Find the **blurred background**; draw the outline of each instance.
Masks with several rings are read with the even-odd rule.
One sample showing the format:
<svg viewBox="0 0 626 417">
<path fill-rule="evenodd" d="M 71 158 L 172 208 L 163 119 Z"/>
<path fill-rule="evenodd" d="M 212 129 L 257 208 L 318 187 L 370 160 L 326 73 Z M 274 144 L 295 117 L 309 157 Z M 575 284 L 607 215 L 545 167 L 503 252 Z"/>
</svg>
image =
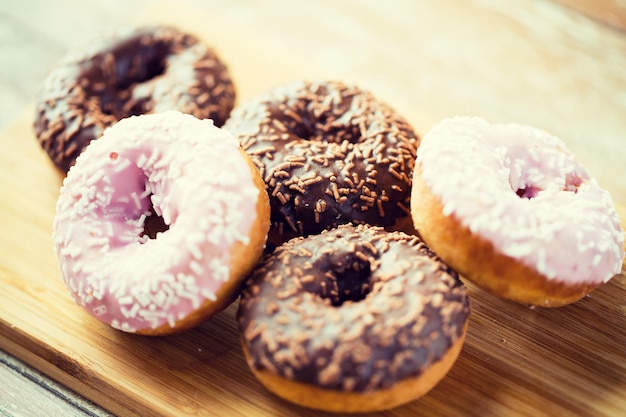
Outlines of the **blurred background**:
<svg viewBox="0 0 626 417">
<path fill-rule="evenodd" d="M 623 159 L 626 155 L 626 141 L 622 140 L 626 125 L 626 0 L 452 0 L 322 1 L 296 3 L 286 0 L 257 1 L 249 0 L 185 0 L 158 3 L 150 0 L 64 1 L 25 0 L 15 3 L 3 0 L 0 11 L 0 129 L 8 125 L 35 100 L 37 90 L 48 69 L 69 49 L 75 48 L 110 27 L 156 21 L 168 21 L 201 33 L 230 65 L 241 100 L 281 82 L 301 78 L 326 77 L 357 83 L 377 94 L 402 112 L 422 135 L 441 118 L 461 114 L 482 116 L 492 121 L 516 121 L 549 130 L 566 141 L 608 188 L 623 188 L 614 177 L 626 177 Z M 605 163 L 613 169 L 606 175 Z"/>
</svg>

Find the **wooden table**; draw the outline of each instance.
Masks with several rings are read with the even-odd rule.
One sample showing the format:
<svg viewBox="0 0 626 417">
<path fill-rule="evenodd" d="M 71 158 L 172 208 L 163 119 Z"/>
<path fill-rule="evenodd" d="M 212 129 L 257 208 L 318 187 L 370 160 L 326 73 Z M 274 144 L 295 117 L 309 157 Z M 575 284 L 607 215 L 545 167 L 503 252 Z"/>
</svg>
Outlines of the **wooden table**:
<svg viewBox="0 0 626 417">
<path fill-rule="evenodd" d="M 169 22 L 199 34 L 215 47 L 231 69 L 240 102 L 276 84 L 297 79 L 337 79 L 359 84 L 398 109 L 422 135 L 441 118 L 454 115 L 480 115 L 492 121 L 514 121 L 541 127 L 561 137 L 605 188 L 611 192 L 622 216 L 626 220 L 626 60 L 626 5 L 621 0 L 459 0 L 307 2 L 191 1 L 156 3 L 147 0 L 67 1 L 60 4 L 38 0 L 28 0 L 0 5 L 0 141 L 4 150 L 0 160 L 0 416 L 61 415 L 105 415 L 103 408 L 119 415 L 324 415 L 292 406 L 266 392 L 249 373 L 242 356 L 233 315 L 235 305 L 198 328 L 177 336 L 150 339 L 119 333 L 93 320 L 69 300 L 57 270 L 50 235 L 55 202 L 61 178 L 36 144 L 31 128 L 34 98 L 45 72 L 63 53 L 112 25 Z M 581 301 L 559 309 L 532 309 L 495 298 L 468 284 L 474 307 L 466 344 L 451 372 L 435 389 L 418 401 L 379 415 L 390 416 L 428 415 L 525 416 L 551 415 L 626 416 L 626 277 L 622 274 Z"/>
</svg>

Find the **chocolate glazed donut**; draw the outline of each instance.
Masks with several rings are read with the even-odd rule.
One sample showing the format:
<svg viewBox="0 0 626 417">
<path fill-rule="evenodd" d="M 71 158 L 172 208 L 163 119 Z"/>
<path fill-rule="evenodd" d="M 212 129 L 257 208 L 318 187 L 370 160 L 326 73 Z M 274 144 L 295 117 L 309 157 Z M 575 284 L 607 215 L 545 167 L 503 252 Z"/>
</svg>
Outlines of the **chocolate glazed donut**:
<svg viewBox="0 0 626 417">
<path fill-rule="evenodd" d="M 100 137 L 104 130 L 120 119 L 133 115 L 174 110 L 191 114 L 201 119 L 211 118 L 217 126 L 222 126 L 234 106 L 235 90 L 227 69 L 212 49 L 200 42 L 198 38 L 172 27 L 154 26 L 116 32 L 110 36 L 104 36 L 92 43 L 83 51 L 74 51 L 65 56 L 49 73 L 40 92 L 36 108 L 35 132 L 41 145 L 58 167 L 66 172 L 87 144 L 93 139 Z"/>
<path fill-rule="evenodd" d="M 272 227 L 269 241 L 279 244 L 295 236 L 305 236 L 349 222 L 393 227 L 400 218 L 408 219 L 412 172 L 419 139 L 407 122 L 390 107 L 374 98 L 369 92 L 337 82 L 312 83 L 297 82 L 289 85 L 280 86 L 236 108 L 224 127 L 235 135 L 260 170 L 265 180 L 271 203 Z"/>
<path fill-rule="evenodd" d="M 398 232 L 386 232 L 380 227 L 343 225 L 335 229 L 305 238 L 295 238 L 277 248 L 255 271 L 247 281 L 240 300 L 238 315 L 243 347 L 252 371 L 266 387 L 287 399 L 305 406 L 333 411 L 369 411 L 393 407 L 424 394 L 445 375 L 456 359 L 463 343 L 470 310 L 466 289 L 454 271 L 440 261 L 418 237 Z"/>
</svg>

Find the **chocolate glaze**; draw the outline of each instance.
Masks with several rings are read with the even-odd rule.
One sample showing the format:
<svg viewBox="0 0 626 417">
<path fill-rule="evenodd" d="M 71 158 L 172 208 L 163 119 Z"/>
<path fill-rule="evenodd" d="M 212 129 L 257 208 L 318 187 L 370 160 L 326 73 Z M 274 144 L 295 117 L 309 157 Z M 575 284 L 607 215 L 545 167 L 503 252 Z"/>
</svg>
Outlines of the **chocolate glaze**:
<svg viewBox="0 0 626 417">
<path fill-rule="evenodd" d="M 202 118 L 212 118 L 217 126 L 222 126 L 234 106 L 235 94 L 234 87 L 225 65 L 220 61 L 215 52 L 192 35 L 171 27 L 155 26 L 117 32 L 94 41 L 82 51 L 71 51 L 50 71 L 43 84 L 37 103 L 34 129 L 40 143 L 60 170 L 67 171 L 84 148 L 91 140 L 100 137 L 104 130 L 117 121 L 128 116 L 170 110 L 176 110 Z"/>
<path fill-rule="evenodd" d="M 247 281 L 240 300 L 238 318 L 243 342 L 249 353 L 250 365 L 253 369 L 270 371 L 283 377 L 333 390 L 362 392 L 386 388 L 407 377 L 419 376 L 430 366 L 441 359 L 454 342 L 462 337 L 470 312 L 470 305 L 466 290 L 456 273 L 440 261 L 418 237 L 398 232 L 386 232 L 380 227 L 343 225 L 335 229 L 305 238 L 295 238 L 277 248 L 255 271 Z"/>
<path fill-rule="evenodd" d="M 270 240 L 280 243 L 294 236 L 305 236 L 349 222 L 386 226 L 393 226 L 398 218 L 408 217 L 412 174 L 419 139 L 407 122 L 390 107 L 374 98 L 369 92 L 337 82 L 312 83 L 299 82 L 275 88 L 235 109 L 224 127 L 236 136 L 261 172 L 270 195 L 272 227 Z"/>
</svg>

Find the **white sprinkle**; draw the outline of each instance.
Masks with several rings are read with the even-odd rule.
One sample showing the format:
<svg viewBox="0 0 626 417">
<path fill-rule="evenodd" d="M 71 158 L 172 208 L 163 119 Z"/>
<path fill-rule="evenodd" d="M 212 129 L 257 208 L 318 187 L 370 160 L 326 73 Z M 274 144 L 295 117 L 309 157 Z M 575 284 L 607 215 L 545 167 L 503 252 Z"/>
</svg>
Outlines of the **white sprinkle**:
<svg viewBox="0 0 626 417">
<path fill-rule="evenodd" d="M 187 248 L 193 257 L 197 260 L 201 260 L 203 255 L 202 252 L 199 247 L 195 242 L 190 242 L 187 246 Z"/>
<path fill-rule="evenodd" d="M 136 209 L 138 209 L 138 210 L 142 208 L 142 203 L 137 192 L 132 191 L 130 195 L 132 199 L 135 204 Z"/>
<path fill-rule="evenodd" d="M 165 291 L 161 290 L 154 295 L 153 300 L 158 307 L 163 308 L 164 304 L 167 299 L 167 295 L 166 295 Z"/>
<path fill-rule="evenodd" d="M 102 299 L 104 295 L 104 291 L 102 290 L 98 291 L 94 290 L 92 293 L 92 295 L 95 299 L 99 300 L 103 300 Z"/>
<path fill-rule="evenodd" d="M 592 264 L 594 266 L 598 266 L 602 260 L 602 255 L 600 254 L 596 254 L 593 259 Z"/>
<path fill-rule="evenodd" d="M 193 309 L 196 309 L 200 307 L 201 303 L 201 301 L 197 293 L 193 293 L 184 291 L 178 291 L 177 295 L 181 298 L 184 298 L 190 300 Z"/>
<path fill-rule="evenodd" d="M 153 151 L 151 156 L 147 163 L 148 166 L 154 166 L 154 165 L 159 158 L 160 156 L 160 152 L 159 148 L 153 148 Z"/>
<path fill-rule="evenodd" d="M 127 296 L 121 297 L 118 299 L 118 303 L 121 305 L 126 305 L 134 303 L 134 300 L 132 296 L 128 295 Z"/>
<path fill-rule="evenodd" d="M 120 242 L 127 243 L 132 243 L 137 241 L 138 239 L 138 235 L 134 233 L 131 233 L 127 231 L 124 232 L 117 237 Z"/>
<path fill-rule="evenodd" d="M 79 247 L 75 245 L 70 245 L 72 246 L 68 246 L 64 247 L 61 251 L 62 256 L 68 256 L 72 258 L 76 258 L 80 256 L 82 253 L 82 249 Z"/>
<path fill-rule="evenodd" d="M 139 228 L 143 228 L 145 226 L 146 218 L 147 218 L 146 214 L 142 213 L 139 217 L 135 222 L 135 226 Z"/>
<path fill-rule="evenodd" d="M 204 273 L 204 268 L 195 260 L 191 260 L 189 264 L 189 267 L 195 274 L 200 275 Z"/>
<path fill-rule="evenodd" d="M 157 170 L 151 175 L 150 176 L 150 181 L 154 183 L 157 183 L 162 181 L 165 174 L 165 170 Z"/>
<path fill-rule="evenodd" d="M 84 185 L 90 187 L 92 187 L 98 183 L 103 177 L 103 173 L 100 171 L 96 171 L 85 181 Z"/>
<path fill-rule="evenodd" d="M 75 262 L 71 268 L 72 275 L 76 275 L 83 270 L 84 263 L 80 262 Z"/>
<path fill-rule="evenodd" d="M 94 237 L 87 240 L 87 245 L 88 247 L 93 248 L 103 246 L 108 244 L 109 243 L 109 239 L 107 237 L 103 237 L 99 238 L 98 237 Z"/>
<path fill-rule="evenodd" d="M 121 311 L 126 318 L 132 318 L 136 317 L 141 307 L 137 304 L 136 303 L 131 305 L 133 306 L 129 309 L 127 309 L 123 307 L 122 306 Z"/>
<path fill-rule="evenodd" d="M 216 301 L 217 299 L 216 294 L 211 291 L 207 289 L 202 289 L 201 291 L 201 295 L 205 298 L 211 301 Z"/>
<path fill-rule="evenodd" d="M 130 161 L 128 159 L 124 158 L 118 158 L 116 161 L 118 162 L 114 164 L 113 169 L 114 173 L 119 173 L 124 170 L 130 165 Z"/>
<path fill-rule="evenodd" d="M 108 222 L 106 223 L 105 224 L 106 232 L 108 237 L 113 237 L 115 233 L 114 232 L 113 222 Z"/>
<path fill-rule="evenodd" d="M 138 158 L 137 159 L 136 164 L 138 168 L 143 169 L 145 168 L 147 160 L 147 158 L 144 154 L 140 154 Z"/>
</svg>

